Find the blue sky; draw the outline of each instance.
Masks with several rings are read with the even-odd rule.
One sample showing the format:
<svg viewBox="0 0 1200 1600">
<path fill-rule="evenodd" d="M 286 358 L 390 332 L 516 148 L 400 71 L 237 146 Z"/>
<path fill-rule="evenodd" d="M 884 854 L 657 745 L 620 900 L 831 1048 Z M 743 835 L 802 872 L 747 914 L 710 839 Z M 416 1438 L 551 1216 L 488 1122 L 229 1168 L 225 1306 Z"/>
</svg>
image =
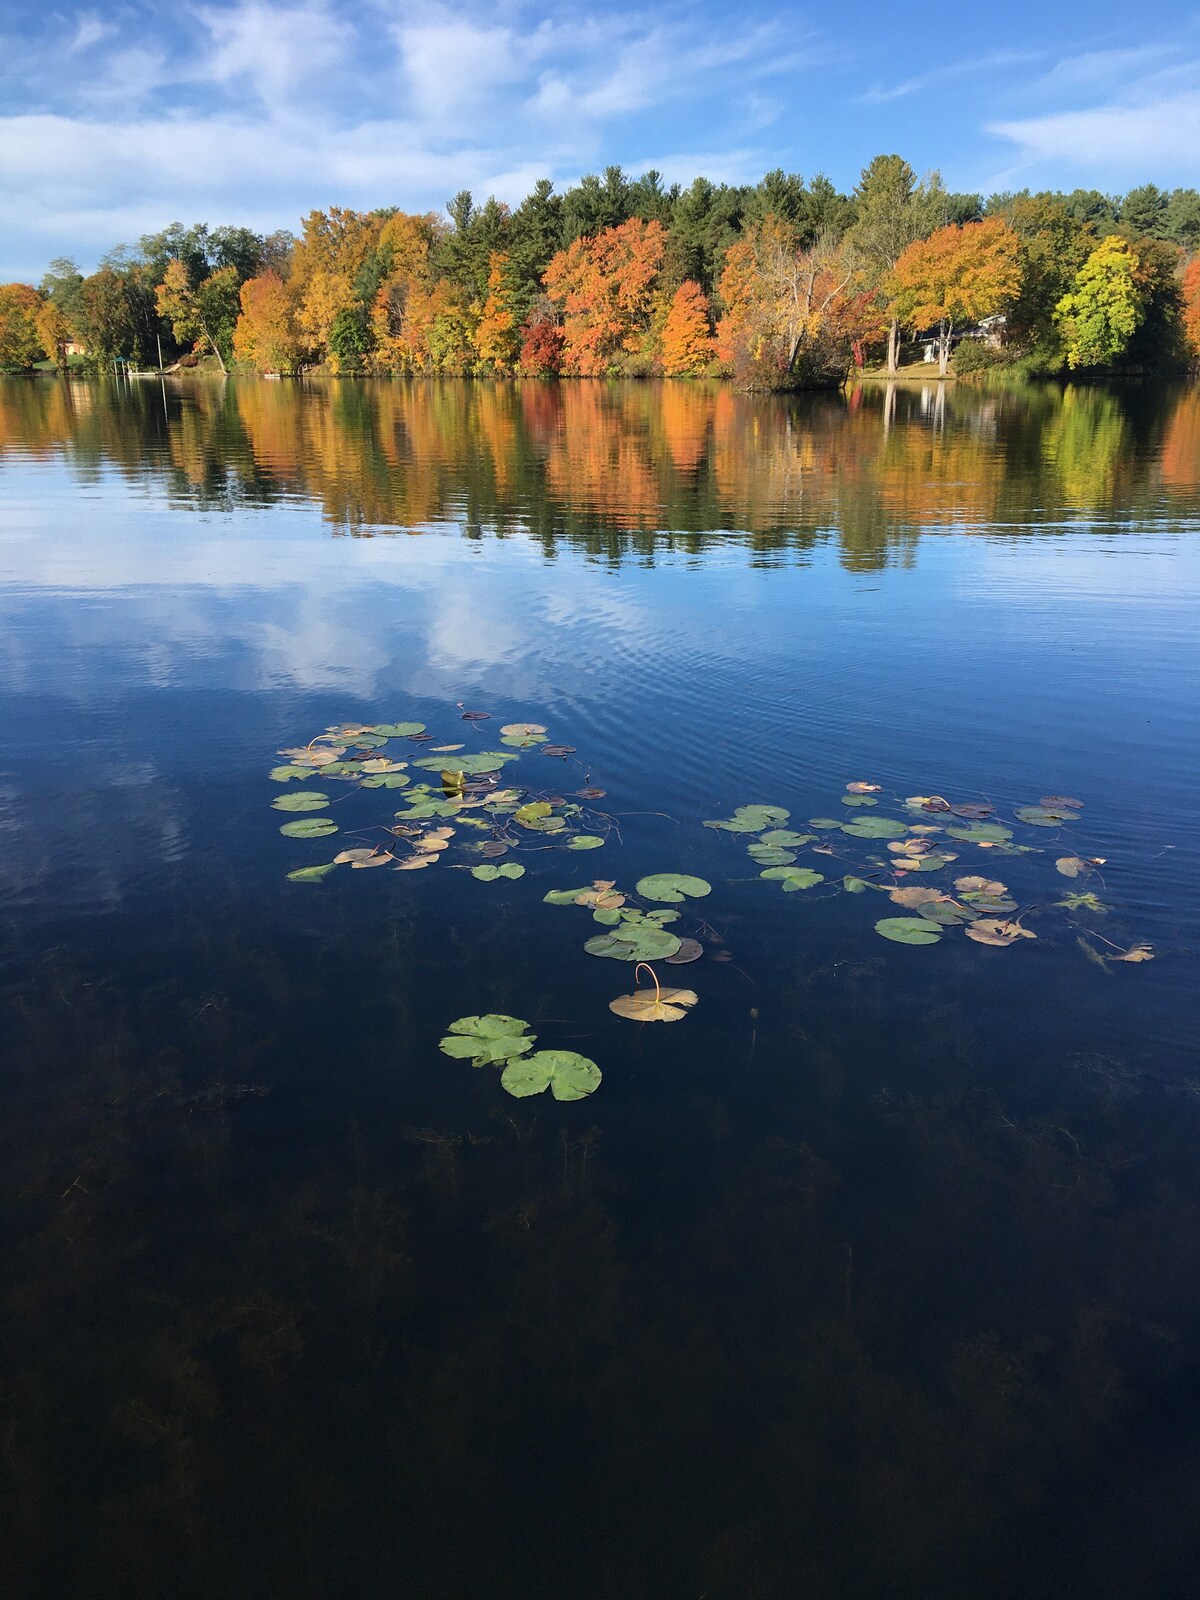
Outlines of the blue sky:
<svg viewBox="0 0 1200 1600">
<path fill-rule="evenodd" d="M 461 186 L 516 201 L 541 174 L 562 184 L 614 161 L 635 172 L 654 165 L 669 179 L 754 179 L 771 167 L 828 175 L 847 188 L 873 153 L 896 150 L 959 189 L 1200 184 L 1200 8 L 1162 4 L 1133 7 L 1110 0 L 1012 0 L 1006 8 L 848 0 L 836 6 L 673 4 L 638 9 L 490 0 L 444 5 L 397 0 L 225 0 L 193 4 L 141 0 L 53 10 L 0 0 L 0 279 L 37 279 L 49 257 L 70 253 L 88 270 L 107 248 L 178 219 L 293 227 L 312 206 L 438 208 Z"/>
</svg>

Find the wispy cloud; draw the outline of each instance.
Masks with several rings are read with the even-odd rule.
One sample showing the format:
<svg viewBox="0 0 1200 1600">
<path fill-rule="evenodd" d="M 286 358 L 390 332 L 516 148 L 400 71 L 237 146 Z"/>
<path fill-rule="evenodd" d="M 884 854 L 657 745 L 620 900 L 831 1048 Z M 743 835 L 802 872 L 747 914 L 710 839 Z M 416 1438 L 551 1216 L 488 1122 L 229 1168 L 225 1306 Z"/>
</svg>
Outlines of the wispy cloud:
<svg viewBox="0 0 1200 1600">
<path fill-rule="evenodd" d="M 1011 67 L 1028 64 L 1045 58 L 1045 51 L 993 51 L 980 56 L 940 65 L 923 74 L 913 76 L 891 86 L 874 86 L 859 97 L 861 102 L 871 104 L 887 103 L 929 90 L 939 89 L 949 81 L 998 72 Z"/>
</svg>

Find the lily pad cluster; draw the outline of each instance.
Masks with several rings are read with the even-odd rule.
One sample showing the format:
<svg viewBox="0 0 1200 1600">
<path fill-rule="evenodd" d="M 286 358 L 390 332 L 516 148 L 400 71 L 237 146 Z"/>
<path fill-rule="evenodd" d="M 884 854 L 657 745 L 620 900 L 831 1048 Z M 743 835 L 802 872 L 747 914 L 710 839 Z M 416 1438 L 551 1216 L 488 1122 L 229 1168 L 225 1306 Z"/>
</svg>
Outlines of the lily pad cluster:
<svg viewBox="0 0 1200 1600">
<path fill-rule="evenodd" d="M 686 874 L 653 874 L 638 880 L 635 893 L 621 891 L 614 880 L 594 880 L 592 884 L 574 889 L 550 890 L 544 897 L 544 904 L 581 906 L 590 910 L 593 919 L 610 931 L 588 938 L 583 949 L 592 956 L 638 963 L 682 958 L 686 962 L 697 958 L 702 948 L 694 938 L 685 938 L 671 928 L 682 916 L 677 910 L 649 909 L 639 902 L 647 900 L 677 904 L 709 895 L 712 886 L 705 880 Z"/>
<path fill-rule="evenodd" d="M 342 788 L 402 790 L 402 807 L 368 828 L 354 827 L 363 844 L 338 852 L 330 861 L 295 867 L 287 876 L 296 883 L 319 883 L 340 866 L 415 871 L 446 861 L 470 871 L 476 881 L 495 884 L 520 879 L 527 869 L 519 861 L 502 859 L 527 848 L 564 848 L 584 852 L 605 846 L 612 820 L 593 808 L 605 791 L 589 784 L 570 796 L 506 783 L 506 769 L 525 754 L 554 756 L 560 766 L 575 752 L 570 746 L 549 744 L 546 726 L 535 722 L 504 723 L 487 748 L 471 749 L 463 737 L 439 743 L 423 722 L 413 720 L 370 724 L 346 722 L 330 726 L 306 745 L 280 750 L 284 761 L 270 770 L 271 780 L 289 787 L 272 802 L 273 809 L 294 815 L 279 831 L 291 840 L 316 840 L 336 834 L 344 824 L 333 814 Z M 491 722 L 490 712 L 463 711 L 461 721 L 474 725 Z"/>
<path fill-rule="evenodd" d="M 603 1074 L 593 1060 L 568 1050 L 543 1050 L 532 1053 L 537 1036 L 529 1031 L 529 1022 L 507 1015 L 494 1013 L 461 1017 L 449 1025 L 447 1035 L 440 1041 L 440 1049 L 451 1058 L 471 1060 L 475 1066 L 502 1065 L 501 1083 L 508 1093 L 520 1099 L 548 1090 L 559 1101 L 575 1101 L 592 1094 L 599 1085 Z"/>
<path fill-rule="evenodd" d="M 748 836 L 746 850 L 760 877 L 789 893 L 825 886 L 820 894 L 881 892 L 905 913 L 878 918 L 875 931 L 893 944 L 934 945 L 958 928 L 971 942 L 1006 949 L 1038 937 L 1026 921 L 1054 909 L 1094 920 L 1107 914 L 1108 907 L 1092 889 L 1082 887 L 1047 904 L 1045 894 L 1024 909 L 1008 884 L 988 871 L 963 871 L 969 859 L 985 865 L 997 857 L 1041 858 L 1046 852 L 1038 833 L 1023 839 L 1022 829 L 1061 830 L 1082 820 L 1083 800 L 1059 795 L 1045 795 L 1035 804 L 1015 806 L 1010 817 L 1000 817 L 991 802 L 921 794 L 888 800 L 881 785 L 855 779 L 840 797 L 844 815 L 811 817 L 804 829 L 791 826 L 791 813 L 780 805 L 755 803 L 738 806 L 730 817 L 706 821 L 705 827 Z M 1101 961 L 1151 960 L 1153 951 L 1140 943 L 1127 950 L 1084 923 L 1084 940 Z M 1069 879 L 1089 879 L 1105 864 L 1102 857 L 1060 853 L 1053 862 L 1056 873 Z M 796 864 L 805 847 L 826 860 L 820 865 Z"/>
</svg>

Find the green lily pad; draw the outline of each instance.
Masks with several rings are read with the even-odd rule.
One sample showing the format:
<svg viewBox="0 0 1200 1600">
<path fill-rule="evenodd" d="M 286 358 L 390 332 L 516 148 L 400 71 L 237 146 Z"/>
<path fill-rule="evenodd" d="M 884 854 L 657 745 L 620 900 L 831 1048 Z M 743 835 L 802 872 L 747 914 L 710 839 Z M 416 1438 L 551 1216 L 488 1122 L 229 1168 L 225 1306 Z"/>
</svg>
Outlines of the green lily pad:
<svg viewBox="0 0 1200 1600">
<path fill-rule="evenodd" d="M 877 799 L 871 796 L 863 794 L 846 794 L 841 797 L 841 803 L 846 806 L 855 808 L 866 807 L 875 807 L 878 803 Z"/>
<path fill-rule="evenodd" d="M 514 1097 L 522 1098 L 544 1092 L 548 1087 L 556 1100 L 569 1102 L 581 1099 L 593 1093 L 600 1085 L 602 1074 L 595 1062 L 574 1052 L 559 1050 L 546 1050 L 520 1060 L 512 1061 L 505 1067 L 501 1079 L 502 1086 Z"/>
<path fill-rule="evenodd" d="M 948 900 L 933 900 L 923 903 L 918 909 L 918 913 L 921 918 L 942 926 L 955 926 L 974 920 L 976 913 L 972 910 Z"/>
<path fill-rule="evenodd" d="M 768 868 L 760 873 L 761 878 L 780 881 L 785 892 L 793 892 L 810 888 L 823 881 L 825 876 L 810 869 L 790 866 L 778 866 Z"/>
<path fill-rule="evenodd" d="M 419 722 L 402 722 L 389 724 L 374 724 L 375 733 L 382 736 L 384 740 L 397 737 L 407 737 L 426 732 L 426 725 Z"/>
<path fill-rule="evenodd" d="M 607 842 L 602 836 L 580 834 L 575 836 L 569 841 L 568 848 L 574 850 L 589 850 L 601 847 Z"/>
<path fill-rule="evenodd" d="M 618 925 L 622 920 L 621 912 L 612 908 L 598 907 L 593 910 L 593 920 L 602 925 L 609 926 Z"/>
<path fill-rule="evenodd" d="M 964 826 L 950 825 L 945 830 L 948 837 L 969 842 L 1005 843 L 1011 840 L 1013 836 L 1011 830 L 1001 824 L 993 822 L 974 822 Z"/>
<path fill-rule="evenodd" d="M 856 876 L 848 876 L 843 879 L 843 887 L 846 892 L 858 894 L 867 890 L 870 885 L 866 880 Z"/>
<path fill-rule="evenodd" d="M 576 889 L 552 890 L 543 896 L 543 903 L 554 905 L 566 905 L 575 904 L 579 896 L 587 891 L 592 886 L 586 885 Z"/>
<path fill-rule="evenodd" d="M 468 777 L 496 771 L 503 763 L 519 759 L 516 754 L 506 751 L 492 751 L 475 754 L 456 754 L 452 757 L 437 755 L 419 759 L 413 764 L 421 769 L 441 772 L 444 768 Z"/>
<path fill-rule="evenodd" d="M 842 819 L 834 818 L 820 817 L 809 819 L 809 826 L 820 831 L 842 828 L 843 824 Z"/>
<path fill-rule="evenodd" d="M 471 868 L 471 875 L 478 880 L 488 882 L 500 879 L 517 879 L 525 875 L 525 867 L 517 863 L 507 862 L 500 865 L 484 864 Z"/>
<path fill-rule="evenodd" d="M 440 1041 L 439 1048 L 447 1055 L 457 1059 L 472 1059 L 476 1065 L 492 1064 L 509 1060 L 530 1050 L 537 1036 L 527 1032 L 529 1024 L 523 1020 L 502 1014 L 486 1014 L 460 1018 L 449 1025 L 448 1035 Z"/>
<path fill-rule="evenodd" d="M 594 956 L 631 961 L 652 961 L 666 958 L 679 950 L 681 942 L 678 937 L 657 926 L 623 922 L 618 933 L 595 935 L 584 944 L 585 951 Z"/>
<path fill-rule="evenodd" d="M 323 837 L 338 832 L 337 826 L 329 817 L 306 817 L 280 826 L 279 832 L 286 837 L 307 839 Z"/>
<path fill-rule="evenodd" d="M 786 829 L 773 829 L 761 834 L 758 841 L 760 845 L 790 849 L 798 848 L 811 841 L 816 835 L 809 833 L 803 833 Z"/>
<path fill-rule="evenodd" d="M 311 779 L 315 769 L 311 767 L 294 764 L 284 764 L 272 768 L 268 775 L 271 780 L 278 782 L 287 782 L 294 778 L 302 778 Z"/>
<path fill-rule="evenodd" d="M 272 809 L 293 812 L 309 812 L 325 809 L 330 805 L 329 797 L 322 792 L 312 791 L 295 791 L 278 796 L 272 803 Z"/>
<path fill-rule="evenodd" d="M 328 874 L 336 869 L 335 863 L 329 863 L 299 868 L 288 873 L 287 877 L 290 881 L 301 882 L 314 882 L 323 880 Z"/>
<path fill-rule="evenodd" d="M 1021 821 L 1034 826 L 1055 827 L 1079 820 L 1079 813 L 1063 808 L 1040 806 L 1018 807 L 1014 814 Z"/>
<path fill-rule="evenodd" d="M 905 875 L 912 872 L 922 873 L 937 871 L 951 864 L 949 858 L 936 853 L 932 853 L 924 856 L 904 858 L 903 863 Z"/>
<path fill-rule="evenodd" d="M 794 853 L 785 849 L 766 846 L 761 847 L 749 846 L 749 853 L 755 862 L 763 866 L 776 866 L 794 863 L 796 858 Z"/>
<path fill-rule="evenodd" d="M 975 892 L 963 894 L 961 898 L 976 912 L 994 915 L 1011 913 L 1017 909 L 1017 903 L 1014 899 L 1004 896 L 991 896 Z"/>
<path fill-rule="evenodd" d="M 853 838 L 874 839 L 900 838 L 908 833 L 906 825 L 896 820 L 880 817 L 860 817 L 847 823 L 837 824 L 845 834 Z"/>
<path fill-rule="evenodd" d="M 789 819 L 790 812 L 783 808 L 767 805 L 745 805 L 736 808 L 732 817 L 728 819 L 706 821 L 703 826 L 734 832 L 760 832 L 774 824 L 785 822 Z"/>
<path fill-rule="evenodd" d="M 875 929 L 882 936 L 894 942 L 913 945 L 933 944 L 940 941 L 941 933 L 937 925 L 922 916 L 885 918 L 876 922 Z"/>
<path fill-rule="evenodd" d="M 365 777 L 362 782 L 361 787 L 371 789 L 379 788 L 396 789 L 408 786 L 411 780 L 406 774 L 375 774 Z"/>
<path fill-rule="evenodd" d="M 546 743 L 546 736 L 529 734 L 515 735 L 509 735 L 501 734 L 500 741 L 505 746 L 518 749 L 531 748 Z"/>
<path fill-rule="evenodd" d="M 660 873 L 650 875 L 639 880 L 636 887 L 637 893 L 649 899 L 672 903 L 681 903 L 687 898 L 701 898 L 711 893 L 711 885 L 703 879 L 685 874 Z"/>
</svg>

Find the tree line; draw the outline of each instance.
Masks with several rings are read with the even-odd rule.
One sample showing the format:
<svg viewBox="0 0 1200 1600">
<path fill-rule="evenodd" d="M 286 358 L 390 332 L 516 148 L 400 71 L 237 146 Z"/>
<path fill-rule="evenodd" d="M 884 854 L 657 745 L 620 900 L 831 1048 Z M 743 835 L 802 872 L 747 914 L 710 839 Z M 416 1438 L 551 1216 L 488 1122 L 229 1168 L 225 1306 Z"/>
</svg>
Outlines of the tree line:
<svg viewBox="0 0 1200 1600">
<path fill-rule="evenodd" d="M 22 371 L 41 359 L 63 367 L 74 352 L 96 367 L 205 356 L 223 368 L 288 374 L 316 367 L 339 375 L 732 376 L 750 386 L 778 388 L 833 381 L 872 362 L 896 371 L 906 335 L 923 337 L 942 374 L 1001 365 L 1030 375 L 1075 370 L 1152 370 L 1183 366 L 1200 358 L 1200 192 L 1143 185 L 1118 198 L 1091 190 L 981 195 L 949 192 L 936 172 L 921 177 L 897 154 L 871 160 L 848 196 L 826 179 L 771 171 L 757 185 L 665 185 L 655 171 L 631 180 L 616 165 L 558 194 L 545 178 L 515 208 L 460 192 L 439 215 L 333 207 L 304 217 L 300 235 L 178 223 L 113 252 L 87 277 L 68 259 L 55 260 L 40 283 L 0 286 L 0 368 Z"/>
</svg>

